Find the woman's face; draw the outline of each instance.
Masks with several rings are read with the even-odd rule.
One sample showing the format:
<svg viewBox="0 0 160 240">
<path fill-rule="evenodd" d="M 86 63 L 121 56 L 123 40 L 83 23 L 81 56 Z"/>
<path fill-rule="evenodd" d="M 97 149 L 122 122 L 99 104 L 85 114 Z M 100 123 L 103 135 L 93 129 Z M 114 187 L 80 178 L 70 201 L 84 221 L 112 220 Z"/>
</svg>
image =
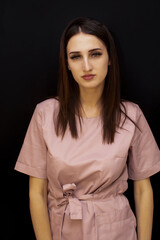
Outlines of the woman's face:
<svg viewBox="0 0 160 240">
<path fill-rule="evenodd" d="M 87 88 L 94 88 L 102 86 L 103 88 L 108 69 L 108 65 L 110 64 L 107 50 L 104 44 L 100 39 L 93 35 L 87 34 L 81 32 L 70 38 L 70 39 L 67 46 L 67 53 L 68 65 L 69 71 L 70 69 L 75 80 L 79 85 L 80 89 Z"/>
</svg>

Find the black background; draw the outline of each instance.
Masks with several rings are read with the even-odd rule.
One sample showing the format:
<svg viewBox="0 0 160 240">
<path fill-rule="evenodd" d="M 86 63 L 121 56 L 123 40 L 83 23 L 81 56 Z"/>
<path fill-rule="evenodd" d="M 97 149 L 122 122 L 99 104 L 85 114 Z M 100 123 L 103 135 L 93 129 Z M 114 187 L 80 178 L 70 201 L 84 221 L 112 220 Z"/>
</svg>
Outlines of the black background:
<svg viewBox="0 0 160 240">
<path fill-rule="evenodd" d="M 138 104 L 144 113 L 159 146 L 160 146 L 160 99 L 159 95 L 160 89 L 159 69 L 160 61 L 160 49 L 159 45 L 160 41 L 160 0 L 155 0 L 151 1 L 147 0 L 135 1 L 135 0 L 89 1 L 46 1 L 39 0 L 25 1 L 1 0 L 0 5 L 0 75 L 1 91 L 0 95 L 1 131 L 0 147 L 1 151 L 0 157 L 1 163 L 1 198 L 2 202 L 1 207 L 1 227 L 3 225 L 1 236 L 4 229 L 3 239 L 8 240 L 12 239 L 21 240 L 35 239 L 30 219 L 28 199 L 28 177 L 13 170 L 31 117 L 36 104 L 50 96 L 56 94 L 58 69 L 59 42 L 61 34 L 69 20 L 75 17 L 84 16 L 94 17 L 107 25 L 114 36 L 120 61 L 122 82 L 122 96 Z M 153 235 L 152 239 L 156 240 L 160 239 L 160 190 L 159 186 L 160 174 L 158 173 L 151 177 L 154 192 L 155 206 L 154 214 Z M 133 187 L 133 183 L 129 180 L 129 189 L 126 194 L 134 212 Z"/>
</svg>

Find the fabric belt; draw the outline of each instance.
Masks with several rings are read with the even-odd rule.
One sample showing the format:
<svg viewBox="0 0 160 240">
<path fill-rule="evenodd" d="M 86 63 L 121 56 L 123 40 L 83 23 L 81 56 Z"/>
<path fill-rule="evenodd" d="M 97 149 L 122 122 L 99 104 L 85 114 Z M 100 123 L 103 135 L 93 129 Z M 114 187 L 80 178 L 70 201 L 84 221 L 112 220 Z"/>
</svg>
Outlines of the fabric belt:
<svg viewBox="0 0 160 240">
<path fill-rule="evenodd" d="M 79 220 L 83 219 L 82 211 L 82 207 L 81 200 L 90 200 L 94 198 L 94 195 L 92 194 L 88 194 L 82 195 L 78 197 L 74 194 L 74 192 L 76 189 L 76 185 L 73 183 L 69 184 L 67 184 L 63 185 L 63 194 L 64 198 L 62 200 L 58 205 L 58 206 L 62 206 L 66 205 L 66 207 L 69 203 L 69 211 L 70 219 L 75 219 Z"/>
</svg>

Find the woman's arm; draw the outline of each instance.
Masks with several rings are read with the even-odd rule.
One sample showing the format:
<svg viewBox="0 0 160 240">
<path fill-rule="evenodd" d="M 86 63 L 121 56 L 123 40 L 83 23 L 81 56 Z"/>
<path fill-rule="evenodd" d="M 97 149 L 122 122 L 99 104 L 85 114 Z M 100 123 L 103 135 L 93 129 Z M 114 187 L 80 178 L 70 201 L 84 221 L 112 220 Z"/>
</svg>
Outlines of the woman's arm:
<svg viewBox="0 0 160 240">
<path fill-rule="evenodd" d="M 134 191 L 135 205 L 137 220 L 137 224 L 138 230 L 137 228 L 138 236 L 138 240 L 151 240 L 152 231 L 153 211 L 153 193 L 151 184 L 149 178 L 146 179 L 137 181 L 134 181 Z"/>
<path fill-rule="evenodd" d="M 32 222 L 36 237 L 37 240 L 50 240 L 52 239 L 48 213 L 47 204 L 47 180 L 45 179 L 41 179 L 33 177 L 30 177 L 29 184 L 29 192 L 30 206 L 30 210 L 32 221 Z"/>
</svg>

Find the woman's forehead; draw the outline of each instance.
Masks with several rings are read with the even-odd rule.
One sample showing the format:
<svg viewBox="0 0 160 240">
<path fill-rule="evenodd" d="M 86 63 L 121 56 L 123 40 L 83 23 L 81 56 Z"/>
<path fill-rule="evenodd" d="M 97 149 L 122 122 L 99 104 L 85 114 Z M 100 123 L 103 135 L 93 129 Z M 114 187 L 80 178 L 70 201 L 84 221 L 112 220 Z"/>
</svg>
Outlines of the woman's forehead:
<svg viewBox="0 0 160 240">
<path fill-rule="evenodd" d="M 87 34 L 81 32 L 77 34 L 70 38 L 69 42 L 68 40 L 67 50 L 68 54 L 70 52 L 82 52 L 92 50 L 90 49 L 101 48 L 103 50 L 105 47 L 104 43 L 98 38 L 97 37 L 93 35 Z"/>
</svg>

